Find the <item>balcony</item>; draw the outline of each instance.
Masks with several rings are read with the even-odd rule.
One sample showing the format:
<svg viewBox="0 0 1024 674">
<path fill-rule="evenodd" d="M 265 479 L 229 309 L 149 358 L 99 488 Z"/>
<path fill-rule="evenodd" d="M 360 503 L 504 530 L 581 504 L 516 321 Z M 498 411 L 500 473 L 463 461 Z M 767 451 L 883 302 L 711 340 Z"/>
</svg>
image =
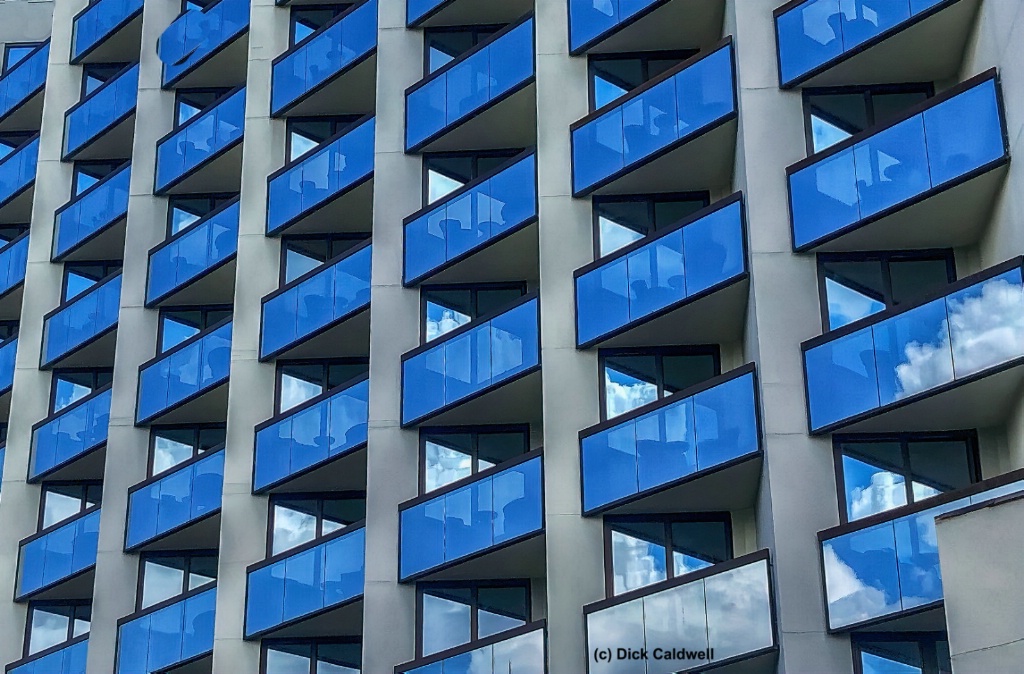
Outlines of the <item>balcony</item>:
<svg viewBox="0 0 1024 674">
<path fill-rule="evenodd" d="M 239 221 L 239 202 L 237 198 L 205 216 L 187 229 L 178 232 L 150 251 L 149 260 L 146 300 L 147 307 L 155 307 L 163 304 L 180 306 L 187 305 L 227 304 L 233 302 L 233 295 Z"/>
<path fill-rule="evenodd" d="M 754 507 L 761 476 L 760 422 L 755 367 L 751 364 L 580 432 L 582 488 L 584 515 L 594 515 L 609 511 L 617 514 L 690 511 L 737 510 Z"/>
<path fill-rule="evenodd" d="M 72 21 L 71 64 L 79 64 L 88 62 L 107 63 L 138 61 L 140 56 L 143 0 L 97 0 L 78 13 Z"/>
<path fill-rule="evenodd" d="M 542 577 L 544 573 L 544 533 L 542 454 L 538 449 L 416 498 L 400 505 L 400 531 L 399 574 L 401 582 L 425 579 L 493 578 L 496 569 L 506 569 L 510 577 Z"/>
<path fill-rule="evenodd" d="M 8 339 L 0 344 L 0 404 L 5 410 L 9 410 L 9 399 L 8 395 L 12 390 L 16 361 L 16 354 L 18 342 L 17 336 Z"/>
<path fill-rule="evenodd" d="M 118 621 L 118 642 L 116 674 L 154 674 L 182 667 L 181 671 L 209 671 L 209 660 L 213 650 L 216 595 L 216 587 L 203 586 L 202 591 L 193 591 L 180 598 L 158 604 Z M 187 664 L 196 664 L 196 670 L 183 669 Z"/>
<path fill-rule="evenodd" d="M 364 488 L 366 456 L 367 430 L 369 411 L 369 380 L 364 377 L 355 382 L 348 382 L 281 414 L 274 417 L 256 427 L 253 493 L 265 492 L 287 483 L 290 491 L 324 491 L 328 486 L 330 491 L 354 491 Z"/>
<path fill-rule="evenodd" d="M 949 285 L 942 295 L 911 305 L 899 305 L 802 343 L 811 433 L 822 434 L 841 428 L 856 432 L 934 430 L 939 422 L 942 428 L 981 428 L 1005 421 L 1023 374 L 1024 338 L 1019 318 L 1024 308 L 1022 273 L 1023 258 L 1017 258 Z"/>
<path fill-rule="evenodd" d="M 360 524 L 348 527 L 249 567 L 246 598 L 245 639 L 252 639 L 271 633 L 277 636 L 299 637 L 304 636 L 348 636 L 361 634 L 365 567 L 365 528 Z"/>
<path fill-rule="evenodd" d="M 73 519 L 63 521 L 26 538 L 20 543 L 18 588 L 15 601 L 25 601 L 29 599 L 75 599 L 91 597 L 93 589 L 93 571 L 96 563 L 100 517 L 100 507 L 96 505 L 84 511 Z"/>
<path fill-rule="evenodd" d="M 29 482 L 37 482 L 44 478 L 59 479 L 99 479 L 103 476 L 104 456 L 107 439 L 112 395 L 110 386 L 108 385 L 60 410 L 32 427 L 32 461 L 28 477 Z"/>
<path fill-rule="evenodd" d="M 88 645 L 88 635 L 83 635 L 69 642 L 63 643 L 9 664 L 6 669 L 7 674 L 85 674 Z"/>
<path fill-rule="evenodd" d="M 39 137 L 38 133 L 0 160 L 0 224 L 30 222 L 38 157 Z"/>
<path fill-rule="evenodd" d="M 267 236 L 275 236 L 287 230 L 289 234 L 336 231 L 342 222 L 357 231 L 369 229 L 372 218 L 372 181 L 374 166 L 375 118 L 369 117 L 323 142 L 318 148 L 290 162 L 268 177 L 268 197 Z"/>
<path fill-rule="evenodd" d="M 113 358 L 120 304 L 122 277 L 120 271 L 110 275 L 87 291 L 65 302 L 44 317 L 43 340 L 40 369 L 49 369 L 59 365 L 66 367 L 87 367 L 113 364 Z"/>
<path fill-rule="evenodd" d="M 241 150 L 245 111 L 245 88 L 241 87 L 225 95 L 209 108 L 191 118 L 183 125 L 157 142 L 157 161 L 155 191 L 159 195 L 185 193 L 234 192 L 239 190 L 241 175 Z"/>
<path fill-rule="evenodd" d="M 1024 471 L 1018 470 L 958 491 L 939 495 L 920 502 L 819 532 L 818 537 L 821 548 L 829 632 L 851 631 L 871 626 L 888 631 L 899 630 L 945 630 L 945 617 L 942 607 L 942 581 L 935 518 L 944 513 L 1024 489 Z"/>
<path fill-rule="evenodd" d="M 273 116 L 354 113 L 375 109 L 377 25 L 378 0 L 366 0 L 340 15 L 275 59 L 272 67 L 271 108 Z"/>
<path fill-rule="evenodd" d="M 706 48 L 712 46 L 722 35 L 725 2 L 721 0 L 686 0 L 682 2 L 667 0 L 569 0 L 570 30 L 570 54 L 575 55 L 603 52 L 630 52 L 644 50 L 669 50 L 684 47 Z"/>
<path fill-rule="evenodd" d="M 46 80 L 50 42 L 47 40 L 0 77 L 0 130 L 11 131 L 38 130 L 41 125 L 43 92 Z"/>
<path fill-rule="evenodd" d="M 395 668 L 395 674 L 442 674 L 446 672 L 484 672 L 520 674 L 541 674 L 547 671 L 546 664 L 545 621 L 541 620 L 426 657 Z"/>
<path fill-rule="evenodd" d="M 612 674 L 618 672 L 645 671 L 649 674 L 663 674 L 704 670 L 710 665 L 716 672 L 766 674 L 775 673 L 778 647 L 769 555 L 767 549 L 589 605 L 584 607 L 589 674 Z M 648 650 L 649 659 L 636 661 L 624 669 L 620 661 L 597 660 L 598 649 L 619 647 Z M 665 651 L 686 650 L 678 659 L 664 659 Z"/>
<path fill-rule="evenodd" d="M 534 48 L 534 22 L 532 14 L 507 27 L 406 90 L 406 152 L 415 152 L 529 146 L 536 142 L 536 106 Z"/>
<path fill-rule="evenodd" d="M 178 466 L 171 472 L 153 477 L 131 488 L 128 493 L 128 519 L 125 543 L 125 551 L 160 549 L 164 550 L 213 549 L 219 546 L 220 516 L 224 468 L 224 452 L 223 448 L 206 452 Z"/>
<path fill-rule="evenodd" d="M 698 54 L 618 99 L 591 113 L 571 126 L 574 196 L 581 197 L 594 193 L 639 193 L 703 190 L 731 185 L 735 153 L 737 118 L 734 58 L 731 38 L 726 38 L 711 52 Z"/>
<path fill-rule="evenodd" d="M 137 63 L 126 67 L 67 111 L 65 116 L 64 161 L 94 159 L 110 159 L 131 156 L 132 152 L 139 78 L 139 66 Z"/>
<path fill-rule="evenodd" d="M 514 158 L 500 168 L 473 181 L 405 219 L 403 284 L 412 287 L 424 281 L 465 282 L 510 278 L 537 277 L 537 228 L 532 226 L 538 221 L 536 155 L 531 151 Z"/>
<path fill-rule="evenodd" d="M 961 246 L 975 243 L 982 234 L 1003 181 L 1010 156 L 997 76 L 994 70 L 956 86 L 915 109 L 902 120 L 881 129 L 870 129 L 787 168 L 794 249 L 798 251 L 821 250 L 872 250 Z"/>
<path fill-rule="evenodd" d="M 487 0 L 407 0 L 407 28 L 458 26 L 482 24 L 509 24 L 534 9 L 534 4 L 525 0 L 508 0 L 498 3 Z"/>
<path fill-rule="evenodd" d="M 227 389 L 231 356 L 232 321 L 226 320 L 196 335 L 141 366 L 140 370 L 136 425 L 156 423 L 194 423 L 223 421 L 226 415 Z"/>
<path fill-rule="evenodd" d="M 126 219 L 128 207 L 131 164 L 127 163 L 118 169 L 76 196 L 56 212 L 52 257 L 52 261 L 57 262 L 65 260 L 109 260 L 123 257 Z"/>
<path fill-rule="evenodd" d="M 865 0 L 856 4 L 838 0 L 794 0 L 776 9 L 774 15 L 779 57 L 780 84 L 784 89 L 800 85 L 817 86 L 937 81 L 957 75 L 981 0 Z"/>
<path fill-rule="evenodd" d="M 158 51 L 163 63 L 163 88 L 180 87 L 222 86 L 246 81 L 246 73 L 248 40 L 238 39 L 247 34 L 249 26 L 250 0 L 218 0 L 201 11 L 189 10 L 180 15 L 161 35 L 158 44 Z"/>
<path fill-rule="evenodd" d="M 0 318 L 15 320 L 20 319 L 22 288 L 26 273 L 29 238 L 27 231 L 0 248 Z"/>
<path fill-rule="evenodd" d="M 577 347 L 585 348 L 599 344 L 606 346 L 632 346 L 662 344 L 666 334 L 673 334 L 673 343 L 714 343 L 740 338 L 745 320 L 749 278 L 742 196 L 738 193 L 684 219 L 652 238 L 641 239 L 574 272 Z"/>
<path fill-rule="evenodd" d="M 408 427 L 431 419 L 435 424 L 482 423 L 484 415 L 493 423 L 518 421 L 535 416 L 531 412 L 540 406 L 539 380 L 540 360 L 539 298 L 534 294 L 526 296 L 515 305 L 494 316 L 475 320 L 403 355 L 402 360 L 402 427 Z"/>
</svg>

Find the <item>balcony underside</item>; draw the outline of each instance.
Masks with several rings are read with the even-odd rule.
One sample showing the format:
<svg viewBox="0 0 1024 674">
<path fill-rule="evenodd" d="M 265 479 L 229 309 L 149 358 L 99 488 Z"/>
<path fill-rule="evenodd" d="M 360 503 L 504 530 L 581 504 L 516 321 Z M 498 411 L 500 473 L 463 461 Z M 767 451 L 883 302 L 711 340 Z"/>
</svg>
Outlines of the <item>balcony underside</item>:
<svg viewBox="0 0 1024 674">
<path fill-rule="evenodd" d="M 429 152 L 497 149 L 513 147 L 528 147 L 536 144 L 536 86 L 531 78 L 526 85 L 503 100 L 488 102 L 479 110 L 445 128 L 437 137 L 422 144 L 412 151 Z"/>
<path fill-rule="evenodd" d="M 165 88 L 208 87 L 231 87 L 245 83 L 247 75 L 248 43 L 248 28 L 229 44 L 221 49 L 204 61 L 194 66 L 177 80 L 163 87 Z"/>
<path fill-rule="evenodd" d="M 112 367 L 114 363 L 117 329 L 116 322 L 113 327 L 106 329 L 100 336 L 90 340 L 79 347 L 75 347 L 65 355 L 60 356 L 49 362 L 42 369 L 64 368 L 71 367 L 77 368 Z"/>
<path fill-rule="evenodd" d="M 373 114 L 376 109 L 376 80 L 377 56 L 375 50 L 353 67 L 349 68 L 327 83 L 318 85 L 312 90 L 284 109 L 278 116 L 306 116 L 352 114 Z"/>
<path fill-rule="evenodd" d="M 957 75 L 981 0 L 961 0 L 873 45 L 854 47 L 847 56 L 819 74 L 802 81 L 802 86 L 831 86 L 932 81 L 941 81 Z"/>
<path fill-rule="evenodd" d="M 69 262 L 123 259 L 126 227 L 126 217 L 122 217 L 87 238 L 82 242 L 62 255 L 52 257 L 53 261 L 65 261 Z"/>
<path fill-rule="evenodd" d="M 166 410 L 143 422 L 146 425 L 156 424 L 197 423 L 211 423 L 222 422 L 226 419 L 227 409 L 228 382 L 219 385 L 182 404 L 168 406 Z"/>
<path fill-rule="evenodd" d="M 476 283 L 500 281 L 514 281 L 539 278 L 538 239 L 538 224 L 534 222 L 492 243 L 471 252 L 466 256 L 452 263 L 435 273 L 421 279 L 415 283 Z"/>
<path fill-rule="evenodd" d="M 103 480 L 106 451 L 106 442 L 96 448 L 80 455 L 54 469 L 47 471 L 36 477 L 31 478 L 30 482 L 37 483 L 43 480 L 73 481 L 94 480 Z"/>
<path fill-rule="evenodd" d="M 132 20 L 116 31 L 104 38 L 80 58 L 72 60 L 72 64 L 105 63 L 126 63 L 139 61 L 141 45 L 142 21 L 142 13 L 140 9 L 137 14 Z"/>
<path fill-rule="evenodd" d="M 155 538 L 132 549 L 132 552 L 194 550 L 206 550 L 218 548 L 220 531 L 221 515 L 219 511 L 214 514 L 186 524 L 172 533 Z"/>
<path fill-rule="evenodd" d="M 777 671 L 778 651 L 774 649 L 748 658 L 742 659 L 720 667 L 713 667 L 702 671 L 713 672 L 716 674 L 775 674 Z"/>
<path fill-rule="evenodd" d="M 467 557 L 465 561 L 455 560 L 447 563 L 444 567 L 415 576 L 416 581 L 437 580 L 464 580 L 506 578 L 543 578 L 545 574 L 546 542 L 543 532 L 539 532 L 529 537 L 491 550 L 486 550 L 472 557 Z"/>
<path fill-rule="evenodd" d="M 372 228 L 373 184 L 372 174 L 370 179 L 365 180 L 353 188 L 342 192 L 337 196 L 311 208 L 308 212 L 299 216 L 290 224 L 275 230 L 274 234 L 353 233 L 369 232 Z"/>
<path fill-rule="evenodd" d="M 34 179 L 32 184 L 31 184 L 11 199 L 0 205 L 0 224 L 23 224 L 31 221 L 31 213 L 34 194 Z"/>
<path fill-rule="evenodd" d="M 433 426 L 520 423 L 542 419 L 541 379 L 539 366 L 532 372 L 506 383 L 501 384 L 493 389 L 475 397 L 471 397 L 462 402 L 453 403 L 452 407 L 439 413 L 430 415 L 406 425 L 427 424 Z"/>
<path fill-rule="evenodd" d="M 425 17 L 417 21 L 414 25 L 420 27 L 460 26 L 479 24 L 506 24 L 511 23 L 534 9 L 534 3 L 528 0 L 503 0 L 499 3 L 492 0 L 446 0 Z"/>
<path fill-rule="evenodd" d="M 12 390 L 9 389 L 0 396 L 0 422 L 5 422 L 9 421 L 10 413 L 10 407 L 12 394 Z"/>
<path fill-rule="evenodd" d="M 343 637 L 362 636 L 362 626 L 363 602 L 361 598 L 308 618 L 301 620 L 287 627 L 264 632 L 263 637 L 284 638 L 331 637 Z"/>
<path fill-rule="evenodd" d="M 588 48 L 574 52 L 604 53 L 629 52 L 652 50 L 676 50 L 686 48 L 697 48 L 704 49 L 712 46 L 722 38 L 725 4 L 724 0 L 668 0 L 625 20 L 624 25 L 611 32 Z"/>
<path fill-rule="evenodd" d="M 43 100 L 43 91 L 42 90 L 27 99 L 0 121 L 0 132 L 23 131 L 35 131 L 40 129 L 42 116 Z"/>
<path fill-rule="evenodd" d="M 355 314 L 332 325 L 315 336 L 299 339 L 293 344 L 278 352 L 261 358 L 264 361 L 276 358 L 301 359 L 310 359 L 357 356 L 369 356 L 370 314 L 368 306 Z"/>
<path fill-rule="evenodd" d="M 233 300 L 236 262 L 234 255 L 222 264 L 211 271 L 205 272 L 157 301 L 146 305 L 151 307 L 170 306 L 186 306 L 224 304 L 231 304 Z"/>
<path fill-rule="evenodd" d="M 0 320 L 19 320 L 21 313 L 21 309 L 23 293 L 23 281 L 18 284 L 0 297 Z"/>
<path fill-rule="evenodd" d="M 628 347 L 655 346 L 669 344 L 694 344 L 725 343 L 737 340 L 742 337 L 746 317 L 749 292 L 749 279 L 745 276 L 731 284 L 689 303 L 684 304 L 652 319 L 639 319 L 617 335 L 599 339 L 594 345 L 605 347 Z"/>
<path fill-rule="evenodd" d="M 367 451 L 365 446 L 354 450 L 315 466 L 305 472 L 300 472 L 267 489 L 263 489 L 258 493 L 303 493 L 337 491 L 366 491 L 366 477 Z"/>
<path fill-rule="evenodd" d="M 653 160 L 640 160 L 633 168 L 627 167 L 622 174 L 597 188 L 584 190 L 583 194 L 639 194 L 657 192 L 719 190 L 731 189 L 735 158 L 737 123 L 734 115 L 715 128 L 670 149 Z"/>
<path fill-rule="evenodd" d="M 72 576 L 65 580 L 59 581 L 43 590 L 18 597 L 19 602 L 30 599 L 34 601 L 52 600 L 57 601 L 89 599 L 93 597 L 93 591 L 95 572 L 95 568 L 90 568 L 80 573 Z"/>
<path fill-rule="evenodd" d="M 242 138 L 239 137 L 234 146 L 195 168 L 191 173 L 185 172 L 185 177 L 171 186 L 160 191 L 160 195 L 166 195 L 223 192 L 236 192 L 240 191 L 242 159 Z"/>
<path fill-rule="evenodd" d="M 65 154 L 63 159 L 67 161 L 73 159 L 77 161 L 121 159 L 132 156 L 136 115 L 134 111 L 129 116 L 103 131 L 84 145 Z"/>
<path fill-rule="evenodd" d="M 812 247 L 807 250 L 836 252 L 959 247 L 976 243 L 982 236 L 998 194 L 1003 186 L 1008 166 L 1003 165 L 864 225 L 850 230 L 834 239 Z"/>
<path fill-rule="evenodd" d="M 212 654 L 210 654 L 187 663 L 178 667 L 163 670 L 164 674 L 211 674 L 212 670 L 213 658 Z"/>
</svg>

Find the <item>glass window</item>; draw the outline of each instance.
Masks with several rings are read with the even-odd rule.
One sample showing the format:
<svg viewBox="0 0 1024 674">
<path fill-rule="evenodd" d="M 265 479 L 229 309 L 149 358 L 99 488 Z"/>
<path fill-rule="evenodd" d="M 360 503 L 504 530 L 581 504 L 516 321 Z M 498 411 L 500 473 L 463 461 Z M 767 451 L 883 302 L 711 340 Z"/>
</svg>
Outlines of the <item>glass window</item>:
<svg viewBox="0 0 1024 674">
<path fill-rule="evenodd" d="M 922 102 L 934 94 L 934 88 L 929 82 L 901 85 L 884 85 L 868 87 L 852 87 L 804 90 L 804 106 L 807 128 L 807 146 L 809 155 L 821 151 L 871 127 L 892 122 L 906 110 Z"/>
<path fill-rule="evenodd" d="M 160 338 L 159 352 L 163 353 L 194 336 L 228 318 L 232 316 L 232 305 L 215 305 L 211 306 L 183 309 L 175 308 L 161 309 L 159 330 Z"/>
<path fill-rule="evenodd" d="M 321 360 L 278 361 L 277 372 L 277 412 L 282 413 L 368 372 L 368 358 L 337 358 Z"/>
<path fill-rule="evenodd" d="M 427 493 L 502 463 L 529 451 L 529 426 L 513 427 L 493 427 L 481 426 L 444 429 L 422 429 L 420 435 L 422 456 L 421 493 Z"/>
<path fill-rule="evenodd" d="M 205 425 L 183 427 L 177 426 L 155 426 L 151 428 L 150 437 L 152 455 L 150 475 L 154 476 L 165 472 L 197 455 L 219 447 L 224 444 L 226 436 L 226 426 L 222 424 L 203 424 Z"/>
<path fill-rule="evenodd" d="M 3 73 L 7 72 L 37 48 L 42 43 L 34 42 L 29 43 L 8 44 L 4 46 L 3 68 Z"/>
<path fill-rule="evenodd" d="M 979 479 L 976 437 L 971 432 L 936 434 L 909 434 L 897 436 L 848 436 L 835 438 L 836 448 L 841 457 L 841 480 L 845 497 L 841 508 L 844 521 L 852 521 L 930 498 L 939 494 L 963 489 Z"/>
<path fill-rule="evenodd" d="M 859 662 L 861 674 L 951 674 L 952 670 L 947 635 L 943 632 L 916 633 L 912 631 L 898 633 L 872 633 L 854 634 L 852 638 L 855 661 Z"/>
<path fill-rule="evenodd" d="M 362 118 L 358 115 L 340 115 L 332 116 L 301 118 L 288 118 L 287 123 L 287 155 L 289 161 L 293 161 L 317 148 L 327 140 L 347 129 Z"/>
<path fill-rule="evenodd" d="M 530 619 L 529 583 L 525 581 L 509 581 L 500 583 L 423 583 L 418 586 L 420 611 L 418 648 L 419 656 L 423 657 L 525 625 Z"/>
<path fill-rule="evenodd" d="M 10 242 L 30 229 L 28 224 L 0 224 L 0 247 Z"/>
<path fill-rule="evenodd" d="M 62 302 L 66 302 L 86 292 L 108 276 L 121 270 L 121 262 L 93 262 L 88 263 L 64 263 L 64 279 L 62 293 Z"/>
<path fill-rule="evenodd" d="M 175 89 L 175 128 L 182 126 L 190 119 L 214 104 L 230 90 L 229 88 L 197 88 L 193 89 Z"/>
<path fill-rule="evenodd" d="M 33 136 L 32 132 L 5 132 L 0 134 L 0 159 L 7 156 L 13 152 Z"/>
<path fill-rule="evenodd" d="M 611 560 L 610 577 L 605 577 L 609 596 L 616 595 L 705 568 L 732 559 L 731 519 L 728 513 L 694 515 L 609 517 L 605 519 L 605 544 Z"/>
<path fill-rule="evenodd" d="M 590 97 L 590 111 L 598 109 L 653 79 L 698 53 L 698 50 L 678 50 L 676 51 L 657 51 L 628 54 L 602 55 L 591 55 L 589 59 Z"/>
<path fill-rule="evenodd" d="M 190 591 L 215 582 L 217 575 L 217 551 L 198 551 L 196 552 L 165 554 L 157 553 L 142 556 L 140 572 L 142 577 L 138 611 L 159 603 L 182 595 Z"/>
<path fill-rule="evenodd" d="M 913 302 L 931 293 L 938 291 L 956 279 L 955 265 L 952 250 L 914 252 L 837 254 L 818 254 L 819 292 L 824 298 L 823 330 L 832 330 L 895 306 Z"/>
<path fill-rule="evenodd" d="M 97 368 L 93 369 L 59 369 L 53 371 L 50 413 L 53 414 L 85 397 L 112 382 L 112 368 Z"/>
<path fill-rule="evenodd" d="M 237 194 L 215 194 L 213 195 L 203 195 L 171 196 L 168 201 L 168 237 L 172 236 L 196 223 L 208 214 L 222 206 L 238 196 Z"/>
<path fill-rule="evenodd" d="M 76 516 L 87 509 L 99 504 L 102 496 L 102 482 L 89 482 L 63 483 L 55 482 L 53 483 L 44 483 L 42 491 L 40 519 L 38 529 L 42 530 Z"/>
<path fill-rule="evenodd" d="M 337 494 L 290 495 L 272 498 L 269 556 L 276 555 L 322 537 L 349 526 L 364 519 L 366 506 L 365 494 L 359 493 Z"/>
<path fill-rule="evenodd" d="M 424 286 L 421 291 L 421 297 L 423 304 L 423 341 L 428 342 L 476 319 L 500 311 L 527 293 L 526 283 L 495 283 L 470 286 Z"/>
<path fill-rule="evenodd" d="M 0 320 L 0 343 L 4 342 L 18 335 L 19 331 L 19 321 L 15 320 Z"/>
<path fill-rule="evenodd" d="M 361 669 L 361 643 L 352 640 L 314 639 L 292 640 L 276 640 L 264 639 L 264 674 L 359 674 Z"/>
<path fill-rule="evenodd" d="M 124 161 L 74 161 L 72 194 L 78 196 L 90 187 L 123 166 Z"/>
<path fill-rule="evenodd" d="M 721 374 L 718 346 L 701 347 L 655 347 L 644 349 L 606 349 L 599 352 L 601 374 L 601 391 L 604 402 L 602 413 L 604 419 L 610 419 L 688 388 Z"/>
<path fill-rule="evenodd" d="M 424 34 L 425 47 L 424 72 L 425 76 L 430 74 L 469 51 L 477 45 L 485 41 L 504 27 L 499 25 L 482 26 L 462 26 L 455 28 L 441 28 L 425 29 Z"/>
<path fill-rule="evenodd" d="M 472 152 L 448 153 L 432 153 L 423 155 L 423 184 L 426 204 L 432 204 L 476 179 L 497 169 L 511 158 L 521 153 L 523 149 L 509 149 Z"/>
<path fill-rule="evenodd" d="M 290 19 L 291 23 L 290 44 L 293 46 L 314 33 L 350 7 L 347 3 L 326 5 L 298 6 L 291 7 Z"/>
<path fill-rule="evenodd" d="M 282 272 L 281 285 L 286 284 L 322 265 L 326 261 L 331 260 L 345 253 L 369 238 L 369 233 L 348 233 L 344 234 L 302 235 L 282 238 Z"/>
<path fill-rule="evenodd" d="M 84 98 L 108 81 L 116 76 L 127 64 L 121 63 L 119 64 L 88 64 L 83 66 L 82 87 L 81 97 Z"/>
<path fill-rule="evenodd" d="M 91 604 L 82 602 L 64 603 L 38 602 L 30 604 L 28 621 L 29 627 L 28 639 L 25 650 L 25 657 L 30 656 L 52 647 L 57 646 L 90 632 Z"/>
<path fill-rule="evenodd" d="M 594 197 L 593 204 L 596 257 L 602 257 L 608 255 L 632 243 L 678 222 L 709 205 L 711 196 L 706 192 L 696 193 L 675 193 L 606 197 Z"/>
</svg>

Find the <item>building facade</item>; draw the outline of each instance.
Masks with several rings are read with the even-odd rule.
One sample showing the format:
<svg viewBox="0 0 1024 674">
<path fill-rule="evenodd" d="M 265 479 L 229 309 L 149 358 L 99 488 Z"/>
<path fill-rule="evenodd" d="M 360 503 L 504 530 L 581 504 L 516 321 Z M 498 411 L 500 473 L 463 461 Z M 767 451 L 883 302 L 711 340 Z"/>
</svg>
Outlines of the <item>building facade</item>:
<svg viewBox="0 0 1024 674">
<path fill-rule="evenodd" d="M 0 662 L 9 674 L 499 674 L 663 674 L 696 671 L 804 674 L 1013 674 L 1024 659 L 1021 537 L 1024 467 L 1024 174 L 1012 159 L 1024 140 L 1024 2 L 1013 0 L 507 0 L 60 0 L 0 2 L 0 466 Z"/>
</svg>

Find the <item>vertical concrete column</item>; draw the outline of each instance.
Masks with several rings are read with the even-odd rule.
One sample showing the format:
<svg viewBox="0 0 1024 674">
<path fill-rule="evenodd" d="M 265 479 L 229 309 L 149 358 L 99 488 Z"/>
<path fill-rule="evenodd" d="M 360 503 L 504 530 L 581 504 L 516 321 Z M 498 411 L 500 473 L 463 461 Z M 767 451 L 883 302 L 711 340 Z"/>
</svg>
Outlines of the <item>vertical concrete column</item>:
<svg viewBox="0 0 1024 674">
<path fill-rule="evenodd" d="M 265 558 L 268 515 L 268 499 L 252 496 L 255 425 L 273 416 L 275 365 L 258 361 L 262 297 L 278 288 L 280 241 L 266 237 L 267 176 L 281 165 L 284 155 L 284 122 L 270 119 L 271 61 L 288 48 L 288 10 L 276 8 L 274 0 L 253 0 L 250 17 L 249 46 L 236 273 L 221 524 L 213 672 L 219 674 L 259 671 L 260 643 L 243 641 L 246 588 L 246 567 Z"/>
<path fill-rule="evenodd" d="M 816 532 L 839 523 L 831 444 L 828 439 L 808 437 L 800 342 L 821 333 L 814 256 L 792 254 L 785 167 L 805 156 L 801 92 L 784 92 L 778 88 L 777 61 L 772 13 L 776 0 L 729 0 L 726 22 L 734 27 L 738 74 L 740 151 L 738 155 L 737 184 L 745 192 L 752 282 L 750 314 L 748 318 L 748 351 L 756 358 L 760 382 L 766 467 L 758 507 L 758 547 L 771 547 L 781 648 L 779 672 L 852 672 L 849 639 L 827 635 L 823 609 L 822 585 Z"/>
<path fill-rule="evenodd" d="M 398 504 L 417 495 L 418 432 L 400 428 L 401 355 L 417 345 L 419 332 L 419 292 L 402 287 L 403 218 L 420 208 L 421 159 L 404 153 L 404 90 L 422 77 L 423 33 L 405 29 L 406 0 L 379 0 L 375 162 L 374 167 L 373 240 L 370 319 L 370 391 L 367 468 L 366 572 L 364 597 L 363 672 L 391 672 L 395 666 L 414 657 L 415 589 L 398 583 Z"/>
<path fill-rule="evenodd" d="M 143 26 L 135 133 L 133 143 L 128 212 L 123 258 L 122 287 L 114 363 L 112 397 L 105 465 L 95 587 L 120 590 L 94 592 L 88 656 L 89 671 L 113 672 L 117 645 L 116 621 L 134 612 L 139 555 L 126 555 L 123 550 L 127 517 L 127 490 L 147 477 L 149 429 L 134 426 L 140 365 L 156 355 L 158 312 L 145 308 L 145 291 L 148 274 L 148 251 L 164 239 L 167 201 L 154 196 L 156 142 L 173 127 L 173 93 L 161 90 L 161 62 L 156 52 L 157 38 L 177 14 L 176 8 L 162 3 L 147 3 L 143 9 Z"/>
<path fill-rule="evenodd" d="M 590 200 L 572 198 L 569 124 L 588 114 L 587 58 L 568 56 L 568 3 L 563 0 L 538 0 L 536 7 L 539 231 L 542 387 L 544 426 L 545 522 L 547 554 L 546 570 L 549 672 L 584 672 L 587 658 L 584 637 L 582 606 L 603 598 L 603 541 L 601 519 L 582 519 L 578 431 L 599 421 L 598 369 L 596 350 L 578 351 L 575 345 L 573 271 L 593 260 L 593 232 Z"/>
<path fill-rule="evenodd" d="M 32 426 L 48 415 L 51 373 L 39 370 L 44 314 L 59 305 L 61 292 L 62 265 L 51 263 L 54 211 L 69 199 L 72 166 L 61 162 L 65 111 L 79 100 L 80 71 L 69 65 L 71 18 L 86 5 L 85 0 L 61 3 L 54 7 L 52 45 L 49 56 L 48 75 L 44 98 L 26 274 L 24 288 L 5 463 L 0 516 L 0 579 L 0 661 L 7 663 L 21 658 L 25 629 L 26 605 L 12 602 L 16 587 L 19 541 L 36 532 L 40 491 L 38 486 L 26 483 L 30 458 Z"/>
</svg>

